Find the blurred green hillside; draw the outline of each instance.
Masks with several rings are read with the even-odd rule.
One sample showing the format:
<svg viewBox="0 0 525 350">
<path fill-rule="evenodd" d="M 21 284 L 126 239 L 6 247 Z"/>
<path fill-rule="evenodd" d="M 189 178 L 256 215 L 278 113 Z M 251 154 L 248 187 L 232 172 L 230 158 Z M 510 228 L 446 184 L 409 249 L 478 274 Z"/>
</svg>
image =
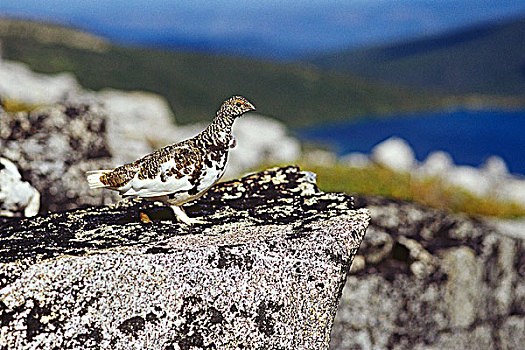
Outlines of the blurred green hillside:
<svg viewBox="0 0 525 350">
<path fill-rule="evenodd" d="M 143 90 L 159 94 L 166 97 L 179 123 L 208 121 L 225 98 L 235 94 L 246 95 L 258 108 L 258 112 L 281 120 L 290 126 L 303 126 L 332 120 L 353 118 L 370 115 L 386 115 L 401 112 L 427 110 L 460 105 L 493 105 L 524 104 L 521 100 L 482 96 L 456 96 L 432 93 L 421 89 L 413 89 L 387 83 L 380 83 L 336 72 L 326 72 L 309 64 L 280 64 L 248 59 L 113 45 L 104 39 L 85 32 L 56 25 L 0 18 L 0 38 L 2 58 L 24 62 L 33 70 L 44 73 L 72 72 L 84 87 L 95 90 L 108 87 L 125 90 Z"/>
<path fill-rule="evenodd" d="M 84 87 L 96 90 L 108 87 L 126 90 L 145 90 L 165 96 L 175 113 L 178 122 L 184 123 L 210 119 L 224 98 L 234 94 L 243 94 L 255 103 L 260 113 L 278 118 L 292 126 L 299 126 L 346 117 L 436 108 L 451 103 L 447 97 L 384 84 L 372 83 L 364 80 L 335 73 L 325 73 L 311 66 L 278 64 L 231 57 L 184 53 L 110 45 L 102 39 L 86 35 L 79 37 L 74 29 L 62 28 L 62 37 L 58 26 L 21 21 L 0 19 L 0 41 L 2 45 L 2 56 L 6 59 L 25 62 L 35 71 L 49 73 L 68 71 L 73 73 Z M 68 41 L 76 35 L 77 39 Z"/>
<path fill-rule="evenodd" d="M 318 175 L 318 185 L 325 192 L 345 192 L 349 194 L 380 196 L 398 200 L 411 201 L 426 206 L 456 212 L 461 212 L 473 216 L 488 216 L 504 218 L 525 218 L 525 207 L 518 203 L 507 200 L 498 199 L 491 196 L 476 196 L 459 187 L 448 184 L 440 179 L 431 177 L 419 178 L 404 172 L 398 172 L 376 165 L 360 168 L 356 168 L 341 164 L 326 166 L 314 165 L 306 163 L 301 164 L 301 168 L 313 171 Z"/>
<path fill-rule="evenodd" d="M 415 88 L 423 88 L 457 94 L 474 93 L 508 95 L 525 95 L 525 16 L 501 22 L 481 24 L 477 26 L 411 41 L 382 46 L 324 54 L 307 60 L 319 67 L 327 70 L 344 72 L 356 75 L 366 79 L 374 79 Z"/>
</svg>

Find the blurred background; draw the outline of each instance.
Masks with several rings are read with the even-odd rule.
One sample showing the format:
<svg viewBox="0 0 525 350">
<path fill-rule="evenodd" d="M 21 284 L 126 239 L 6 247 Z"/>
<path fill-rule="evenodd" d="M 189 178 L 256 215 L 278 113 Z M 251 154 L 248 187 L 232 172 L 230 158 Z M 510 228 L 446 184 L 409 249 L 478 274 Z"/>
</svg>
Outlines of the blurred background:
<svg viewBox="0 0 525 350">
<path fill-rule="evenodd" d="M 278 135 L 269 135 L 266 147 L 262 138 L 255 147 L 262 149 L 257 156 L 247 150 L 244 161 L 235 155 L 230 175 L 257 168 L 259 163 L 266 165 L 294 161 L 307 164 L 320 172 L 360 180 L 343 182 L 322 175 L 319 182 L 328 189 L 351 192 L 377 193 L 459 211 L 469 211 L 464 198 L 477 201 L 473 214 L 515 217 L 525 214 L 525 187 L 518 179 L 525 171 L 522 151 L 525 147 L 523 109 L 525 105 L 525 1 L 497 0 L 427 1 L 422 0 L 316 1 L 262 1 L 255 4 L 226 0 L 211 3 L 206 1 L 130 0 L 65 2 L 61 0 L 0 2 L 0 38 L 2 59 L 23 63 L 33 72 L 52 74 L 67 72 L 78 90 L 98 91 L 109 88 L 125 91 L 144 91 L 158 95 L 166 101 L 169 109 L 165 114 L 180 126 L 208 122 L 222 100 L 233 94 L 244 94 L 257 105 L 258 113 L 280 123 L 268 125 L 269 130 L 279 130 Z M 21 76 L 4 76 L 2 96 L 7 109 L 22 108 L 18 104 L 33 106 L 54 102 L 72 88 L 63 88 L 47 99 L 27 96 L 34 88 L 20 88 Z M 380 171 L 391 171 L 394 183 L 375 186 Z M 178 128 L 181 138 L 199 130 L 197 126 L 185 130 Z M 155 140 L 150 140 L 156 147 L 170 141 L 169 136 Z M 129 161 L 138 155 L 131 145 L 132 152 L 119 160 Z M 460 199 L 454 197 L 451 185 L 463 194 Z M 13 79 L 19 79 L 18 92 L 14 93 Z M 497 206 L 483 200 L 488 196 L 497 201 Z M 290 147 L 270 147 L 280 142 Z M 501 176 L 509 179 L 504 187 Z M 373 148 L 386 141 L 385 147 Z M 431 186 L 421 179 L 431 179 Z M 405 190 L 396 189 L 402 182 Z M 422 196 L 438 191 L 439 195 Z"/>
<path fill-rule="evenodd" d="M 479 221 L 489 220 L 510 229 L 513 237 L 525 237 L 525 0 L 332 0 L 270 0 L 254 2 L 233 1 L 109 0 L 21 0 L 0 2 L 0 98 L 3 106 L 0 124 L 0 170 L 19 181 L 12 202 L 4 201 L 0 213 L 5 216 L 29 215 L 115 201 L 113 194 L 88 192 L 82 172 L 129 162 L 159 147 L 194 135 L 210 122 L 224 98 L 241 93 L 256 105 L 257 112 L 237 121 L 234 132 L 239 142 L 231 158 L 228 178 L 270 166 L 294 163 L 317 173 L 320 189 L 357 194 L 364 204 L 381 206 L 377 198 L 413 203 Z M 436 338 L 414 339 L 388 328 L 384 340 L 372 331 L 377 312 L 366 325 L 352 323 L 350 314 L 337 325 L 333 348 L 389 348 L 418 343 L 453 349 Z M 385 241 L 372 231 L 368 235 L 377 242 L 364 244 L 373 252 L 415 265 L 405 240 Z M 481 336 L 493 332 L 482 327 L 488 316 L 475 315 L 467 323 L 454 322 L 449 303 L 444 318 L 453 321 L 431 325 L 444 334 L 459 326 Z M 358 258 L 361 273 L 385 272 L 377 257 Z M 524 285 L 519 298 L 514 279 L 507 314 L 525 315 L 523 308 L 511 306 L 525 300 Z M 523 243 L 513 251 L 514 267 L 524 276 Z M 482 344 L 504 348 L 500 334 Z M 525 329 L 525 317 L 513 322 L 511 329 Z M 350 300 L 375 293 L 357 290 Z M 415 325 L 409 320 L 395 320 L 397 326 Z M 500 312 L 488 323 L 503 323 Z M 453 242 L 464 242 L 466 236 L 457 236 Z M 478 255 L 480 247 L 473 243 L 471 248 Z M 469 313 L 459 307 L 457 315 Z"/>
</svg>

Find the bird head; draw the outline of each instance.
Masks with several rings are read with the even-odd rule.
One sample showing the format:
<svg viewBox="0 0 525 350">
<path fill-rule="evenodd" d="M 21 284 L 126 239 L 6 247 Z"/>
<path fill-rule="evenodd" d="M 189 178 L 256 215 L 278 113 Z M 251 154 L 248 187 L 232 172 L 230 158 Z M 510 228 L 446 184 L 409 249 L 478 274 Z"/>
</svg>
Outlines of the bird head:
<svg viewBox="0 0 525 350">
<path fill-rule="evenodd" d="M 225 100 L 217 113 L 219 115 L 230 117 L 239 117 L 245 113 L 251 111 L 255 111 L 256 109 L 247 99 L 241 96 L 234 96 L 226 100 Z"/>
</svg>

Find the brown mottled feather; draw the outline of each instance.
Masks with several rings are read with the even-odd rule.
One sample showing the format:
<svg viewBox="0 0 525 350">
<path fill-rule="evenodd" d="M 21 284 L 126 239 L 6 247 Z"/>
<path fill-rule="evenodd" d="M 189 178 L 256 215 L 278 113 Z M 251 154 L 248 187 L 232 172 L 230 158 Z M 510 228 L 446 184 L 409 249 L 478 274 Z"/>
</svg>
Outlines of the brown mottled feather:
<svg viewBox="0 0 525 350">
<path fill-rule="evenodd" d="M 99 180 L 104 184 L 108 186 L 117 188 L 126 185 L 138 173 L 138 179 L 154 179 L 159 173 L 161 168 L 161 164 L 173 159 L 178 168 L 173 168 L 165 175 L 180 178 L 189 174 L 188 168 L 193 164 L 199 164 L 204 156 L 205 148 L 198 148 L 194 139 L 190 139 L 155 151 L 131 163 L 126 164 L 116 168 L 112 171 L 102 175 Z"/>
</svg>

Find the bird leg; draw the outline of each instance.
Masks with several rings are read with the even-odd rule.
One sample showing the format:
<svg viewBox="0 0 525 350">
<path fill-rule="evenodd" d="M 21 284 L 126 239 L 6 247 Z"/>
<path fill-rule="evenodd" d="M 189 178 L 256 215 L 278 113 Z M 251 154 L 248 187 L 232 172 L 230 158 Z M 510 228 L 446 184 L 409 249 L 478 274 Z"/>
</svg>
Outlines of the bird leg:
<svg viewBox="0 0 525 350">
<path fill-rule="evenodd" d="M 178 220 L 188 225 L 199 224 L 206 224 L 207 222 L 203 220 L 195 218 L 191 218 L 187 216 L 187 215 L 181 206 L 173 205 L 170 206 Z"/>
</svg>

